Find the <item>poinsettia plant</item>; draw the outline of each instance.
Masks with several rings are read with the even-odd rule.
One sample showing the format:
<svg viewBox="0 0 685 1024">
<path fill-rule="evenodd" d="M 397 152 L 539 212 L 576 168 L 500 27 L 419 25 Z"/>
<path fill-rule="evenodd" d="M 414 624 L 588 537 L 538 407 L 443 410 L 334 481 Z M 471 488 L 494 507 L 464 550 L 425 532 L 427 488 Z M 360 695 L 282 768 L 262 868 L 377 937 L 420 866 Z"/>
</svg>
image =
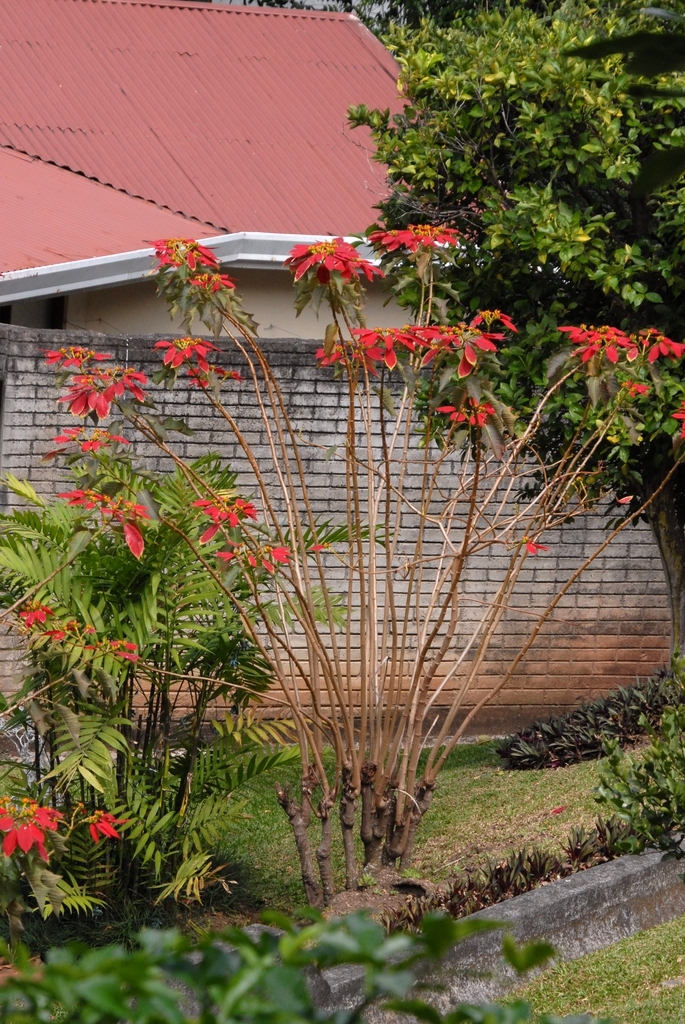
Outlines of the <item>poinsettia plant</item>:
<svg viewBox="0 0 685 1024">
<path fill-rule="evenodd" d="M 169 456 L 187 496 L 180 523 L 160 503 L 140 502 L 140 484 L 120 468 L 131 455 L 119 445 L 88 453 L 120 481 L 116 492 L 85 482 L 61 499 L 79 509 L 88 535 L 122 535 L 134 560 L 150 557 L 163 529 L 171 530 L 192 566 L 224 597 L 272 679 L 271 699 L 284 705 L 293 720 L 302 762 L 301 788 L 278 787 L 278 799 L 293 826 L 307 899 L 313 905 L 329 902 L 334 890 L 331 851 L 333 815 L 341 823 L 349 888 L 359 880 L 354 831 L 359 824 L 366 868 L 410 863 L 417 828 L 431 802 L 440 769 L 479 711 L 509 683 L 559 601 L 614 536 L 645 510 L 644 502 L 574 568 L 521 632 L 519 648 L 509 665 L 493 677 L 488 653 L 508 610 L 514 606 L 524 566 L 556 548 L 560 526 L 600 508 L 611 495 L 592 456 L 600 444 L 641 436 L 658 380 L 658 364 L 680 361 L 685 346 L 653 330 L 631 334 L 610 325 L 565 329 L 534 403 L 520 410 L 503 400 L 500 348 L 518 332 L 514 319 L 503 310 L 482 310 L 447 319 L 443 300 L 449 288 L 445 271 L 462 257 L 462 236 L 449 227 L 414 225 L 405 230 L 373 232 L 374 261 L 341 238 L 297 247 L 286 262 L 295 277 L 297 310 L 327 302 L 331 317 L 316 357 L 321 370 L 339 382 L 347 426 L 339 444 L 324 451 L 315 437 L 305 437 L 290 419 L 287 397 L 215 256 L 191 239 L 172 239 L 158 245 L 157 286 L 183 320 L 184 336 L 156 344 L 162 366 L 150 384 L 137 369 L 113 370 L 87 353 L 55 360 L 71 412 L 103 431 L 101 411 L 116 411 L 128 427 Z M 154 381 L 172 388 L 180 378 L 198 390 L 230 429 L 251 470 L 248 496 L 227 490 L 200 464 L 189 464 L 176 450 L 155 406 Z M 387 275 L 414 318 L 401 328 L 366 326 L 363 288 Z M 556 398 L 568 393 L 578 410 L 577 428 L 554 460 L 540 464 L 536 445 Z M 264 425 L 268 454 L 256 453 L 242 429 L 230 389 L 241 384 L 251 389 Z M 338 475 L 343 511 L 336 522 L 308 467 L 318 452 Z M 497 553 L 502 570 L 496 583 L 475 590 L 468 574 L 475 558 Z M 57 626 L 46 614 L 31 627 L 44 637 L 59 630 L 82 649 L 96 648 L 79 626 Z M 672 394 L 674 435 L 685 410 L 685 393 Z M 196 315 L 213 331 L 213 343 L 189 333 Z M 321 821 L 321 840 L 315 856 L 308 828 L 313 815 Z M 198 298 L 198 269 L 213 280 Z M 65 432 L 82 450 L 88 441 Z"/>
<path fill-rule="evenodd" d="M 4 834 L 0 867 L 0 909 L 8 916 L 11 946 L 15 946 L 23 930 L 22 916 L 27 910 L 22 885 L 24 880 L 29 886 L 40 912 L 45 916 L 60 913 L 63 907 L 74 910 L 90 909 L 103 903 L 97 896 L 82 892 L 78 886 L 50 868 L 50 861 L 61 861 L 75 832 L 87 825 L 93 841 L 98 842 L 101 834 L 118 840 L 119 834 L 114 826 L 126 823 L 105 811 L 89 812 L 82 803 L 78 803 L 67 821 L 62 811 L 53 807 L 41 805 L 31 797 L 6 796 L 0 798 L 0 832 Z"/>
</svg>

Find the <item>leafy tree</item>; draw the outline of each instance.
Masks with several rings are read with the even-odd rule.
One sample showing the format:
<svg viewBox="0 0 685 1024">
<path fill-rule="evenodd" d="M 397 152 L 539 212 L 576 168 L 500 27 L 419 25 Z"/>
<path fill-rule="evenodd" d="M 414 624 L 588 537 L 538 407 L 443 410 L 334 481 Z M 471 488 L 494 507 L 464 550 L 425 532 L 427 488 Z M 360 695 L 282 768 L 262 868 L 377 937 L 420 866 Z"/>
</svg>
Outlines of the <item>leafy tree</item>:
<svg viewBox="0 0 685 1024">
<path fill-rule="evenodd" d="M 386 32 L 394 24 L 418 28 L 423 19 L 429 19 L 438 26 L 449 26 L 460 13 L 503 6 L 504 0 L 420 0 L 356 0 L 242 0 L 244 5 L 302 10 L 326 10 L 357 14 L 374 32 Z M 195 2 L 211 2 L 211 0 L 195 0 Z"/>
<path fill-rule="evenodd" d="M 399 114 L 359 107 L 351 109 L 352 123 L 371 126 L 379 160 L 387 164 L 391 195 L 379 208 L 388 227 L 420 222 L 449 223 L 462 233 L 461 254 L 443 279 L 443 315 L 451 323 L 473 310 L 506 306 L 522 330 L 501 356 L 507 374 L 498 386 L 499 397 L 521 410 L 543 386 L 547 359 L 558 347 L 557 326 L 566 323 L 612 325 L 635 333 L 650 327 L 677 339 L 685 335 L 685 188 L 670 187 L 656 196 L 636 198 L 632 190 L 643 154 L 680 147 L 685 129 L 685 100 L 678 95 L 646 100 L 626 93 L 630 80 L 615 55 L 592 63 L 563 54 L 588 40 L 599 24 L 606 33 L 625 34 L 640 26 L 638 19 L 623 18 L 608 4 L 598 9 L 571 1 L 546 18 L 519 5 L 504 12 L 458 18 L 453 28 L 440 30 L 426 23 L 418 32 L 395 28 L 389 42 L 400 64 L 405 106 Z M 658 487 L 672 466 L 677 426 L 671 415 L 683 394 L 683 370 L 671 365 L 650 381 L 657 397 L 637 428 L 620 438 L 611 432 L 597 451 L 596 465 L 602 477 L 626 503 L 612 508 L 619 514 L 632 511 Z M 673 640 L 678 646 L 685 638 L 685 482 L 681 474 L 673 476 L 646 513 L 664 560 L 673 611 Z M 549 408 L 543 450 L 552 460 L 574 435 L 582 414 L 569 386 Z M 599 351 L 589 377 L 607 363 Z M 405 302 L 411 309 L 417 302 L 404 288 Z M 401 266 L 394 265 L 397 280 L 401 285 Z M 598 382 L 590 380 L 596 398 Z"/>
<path fill-rule="evenodd" d="M 625 59 L 625 68 L 629 73 L 650 78 L 662 78 L 667 73 L 685 71 L 685 35 L 680 32 L 647 31 L 641 30 L 625 36 L 617 34 L 605 39 L 601 39 L 569 51 L 570 55 L 593 59 L 620 53 Z M 634 187 L 634 194 L 644 195 L 676 180 L 685 172 L 685 146 L 654 152 L 643 166 Z M 683 95 L 682 89 L 658 88 L 648 85 L 636 85 L 629 90 L 634 94 L 646 98 L 671 98 L 676 95 Z M 647 8 L 644 13 L 681 26 L 685 21 L 682 15 L 657 8 Z"/>
</svg>

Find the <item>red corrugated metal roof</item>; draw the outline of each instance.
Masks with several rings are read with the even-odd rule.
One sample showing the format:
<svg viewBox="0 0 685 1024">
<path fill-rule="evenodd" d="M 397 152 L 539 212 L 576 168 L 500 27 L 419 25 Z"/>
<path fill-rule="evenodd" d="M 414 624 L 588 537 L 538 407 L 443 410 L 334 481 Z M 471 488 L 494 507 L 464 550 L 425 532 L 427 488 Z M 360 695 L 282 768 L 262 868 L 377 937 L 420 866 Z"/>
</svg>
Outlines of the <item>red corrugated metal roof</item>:
<svg viewBox="0 0 685 1024">
<path fill-rule="evenodd" d="M 368 136 L 346 126 L 346 111 L 351 102 L 386 107 L 396 98 L 396 67 L 390 55 L 353 15 L 148 0 L 0 0 L 0 145 L 12 147 L 226 231 L 347 234 L 364 229 L 374 218 L 373 207 L 383 190 L 383 169 L 371 163 Z"/>
<path fill-rule="evenodd" d="M 157 238 L 175 236 L 207 236 L 213 232 L 208 226 L 173 213 L 141 199 L 135 198 L 79 175 L 6 148 L 0 148 L 0 221 L 2 225 L 2 240 L 0 246 L 0 273 L 125 252 L 144 248 Z"/>
</svg>

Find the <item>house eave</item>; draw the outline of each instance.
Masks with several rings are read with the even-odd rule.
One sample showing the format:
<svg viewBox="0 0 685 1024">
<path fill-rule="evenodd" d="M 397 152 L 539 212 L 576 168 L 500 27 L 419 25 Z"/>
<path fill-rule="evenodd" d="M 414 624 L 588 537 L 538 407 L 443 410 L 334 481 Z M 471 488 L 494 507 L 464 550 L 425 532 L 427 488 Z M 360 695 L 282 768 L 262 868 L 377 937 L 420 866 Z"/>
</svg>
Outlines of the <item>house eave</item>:
<svg viewBox="0 0 685 1024">
<path fill-rule="evenodd" d="M 108 288 L 149 277 L 154 251 L 152 247 L 88 259 L 54 264 L 22 270 L 10 271 L 0 275 L 0 306 L 26 300 L 64 295 L 69 293 Z M 297 244 L 310 244 L 332 237 L 324 235 L 298 235 L 257 232 L 239 232 L 200 239 L 203 245 L 211 247 L 223 265 L 244 268 L 281 270 L 290 250 Z M 362 251 L 367 258 L 372 257 L 372 252 L 364 247 Z"/>
</svg>

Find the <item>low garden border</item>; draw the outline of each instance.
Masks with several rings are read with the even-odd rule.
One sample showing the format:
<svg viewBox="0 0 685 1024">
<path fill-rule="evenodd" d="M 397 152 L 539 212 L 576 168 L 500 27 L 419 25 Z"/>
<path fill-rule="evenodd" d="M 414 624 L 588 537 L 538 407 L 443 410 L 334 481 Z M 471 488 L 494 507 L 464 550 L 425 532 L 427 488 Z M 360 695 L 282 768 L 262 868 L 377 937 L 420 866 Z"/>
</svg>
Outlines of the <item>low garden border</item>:
<svg viewBox="0 0 685 1024">
<path fill-rule="evenodd" d="M 474 919 L 501 921 L 519 943 L 542 938 L 554 946 L 562 960 L 571 960 L 606 947 L 622 939 L 685 914 L 685 884 L 682 879 L 683 864 L 675 860 L 663 861 L 661 852 L 648 852 L 638 856 L 628 855 L 548 884 L 472 915 Z M 421 993 L 444 1013 L 464 1002 L 480 1002 L 498 999 L 520 983 L 520 979 L 501 957 L 502 931 L 494 930 L 472 936 L 451 950 L 439 968 L 421 980 L 436 988 L 428 995 Z M 362 1003 L 364 970 L 353 965 L 326 969 L 310 981 L 313 998 L 320 1007 L 328 1011 L 351 1008 Z M 366 1015 L 371 1024 L 380 1024 L 391 1016 L 385 1011 L 371 1009 Z"/>
</svg>

